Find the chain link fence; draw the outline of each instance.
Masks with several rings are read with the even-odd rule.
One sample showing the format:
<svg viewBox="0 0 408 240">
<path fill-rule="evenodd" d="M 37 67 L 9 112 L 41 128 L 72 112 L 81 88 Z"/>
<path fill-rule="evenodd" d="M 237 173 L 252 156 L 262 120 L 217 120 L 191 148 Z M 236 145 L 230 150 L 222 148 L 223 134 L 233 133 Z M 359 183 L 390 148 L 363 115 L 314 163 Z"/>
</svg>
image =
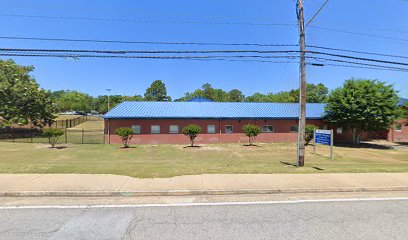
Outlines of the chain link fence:
<svg viewBox="0 0 408 240">
<path fill-rule="evenodd" d="M 98 127 L 98 129 L 96 129 L 66 128 L 69 127 L 73 127 L 85 122 L 86 121 L 101 121 L 102 118 L 98 116 L 82 116 L 77 118 L 64 120 L 60 120 L 53 123 L 52 127 L 56 128 L 60 128 L 64 130 L 64 135 L 60 136 L 58 140 L 59 144 L 67 143 L 80 144 L 104 144 L 104 131 Z M 0 141 L 14 142 L 31 143 L 49 143 L 49 138 L 42 136 L 42 131 L 39 129 L 15 128 L 0 128 Z"/>
<path fill-rule="evenodd" d="M 57 143 L 63 144 L 61 143 L 86 144 L 104 144 L 104 130 L 94 130 L 74 129 L 70 129 L 64 128 L 64 135 L 60 136 Z M 0 134 L 0 141 L 14 142 L 31 143 L 48 143 L 49 141 L 47 137 L 42 136 L 42 132 L 37 130 L 33 131 L 23 131 L 14 129 L 4 134 Z"/>
</svg>

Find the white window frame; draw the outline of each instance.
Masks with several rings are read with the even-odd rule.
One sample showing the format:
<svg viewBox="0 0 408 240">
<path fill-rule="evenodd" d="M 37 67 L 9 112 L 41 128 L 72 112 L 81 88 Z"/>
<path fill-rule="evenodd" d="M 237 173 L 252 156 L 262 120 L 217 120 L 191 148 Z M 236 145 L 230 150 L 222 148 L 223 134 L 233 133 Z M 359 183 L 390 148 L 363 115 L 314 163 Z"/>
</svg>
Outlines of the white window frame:
<svg viewBox="0 0 408 240">
<path fill-rule="evenodd" d="M 160 134 L 160 129 L 161 131 L 160 126 L 161 125 L 151 125 L 151 132 L 150 130 L 151 134 Z M 154 132 L 153 129 L 154 127 L 158 127 L 158 132 Z"/>
<path fill-rule="evenodd" d="M 225 125 L 225 133 L 233 133 L 234 132 L 234 128 L 233 125 Z M 230 132 L 229 130 L 228 132 L 227 127 L 231 127 L 232 129 Z"/>
<path fill-rule="evenodd" d="M 290 128 L 290 132 L 294 132 L 293 133 L 295 132 L 298 132 L 298 125 L 291 125 Z M 294 131 L 292 130 L 292 127 L 295 127 L 297 129 Z"/>
<path fill-rule="evenodd" d="M 132 125 L 131 127 L 133 131 L 134 134 L 141 134 L 141 126 L 139 125 Z M 135 131 L 136 128 L 140 129 L 137 131 Z"/>
<path fill-rule="evenodd" d="M 274 131 L 274 126 L 272 125 L 262 125 L 262 128 L 261 129 L 263 133 L 273 133 Z M 268 126 L 269 127 L 273 128 L 272 129 L 272 131 L 269 131 Z M 264 127 L 266 127 L 268 130 L 266 131 L 264 131 Z"/>
<path fill-rule="evenodd" d="M 172 134 L 178 134 L 179 132 L 179 125 L 169 125 L 169 133 Z M 177 131 L 172 131 L 172 127 L 176 127 L 177 129 Z"/>
<path fill-rule="evenodd" d="M 343 134 L 343 129 L 341 128 L 336 128 L 336 134 L 340 134 L 339 135 Z"/>
<path fill-rule="evenodd" d="M 207 133 L 210 134 L 215 134 L 216 132 L 216 126 L 214 125 L 209 124 L 211 125 L 207 125 Z M 209 131 L 209 128 L 210 126 L 213 127 L 213 131 Z"/>
</svg>

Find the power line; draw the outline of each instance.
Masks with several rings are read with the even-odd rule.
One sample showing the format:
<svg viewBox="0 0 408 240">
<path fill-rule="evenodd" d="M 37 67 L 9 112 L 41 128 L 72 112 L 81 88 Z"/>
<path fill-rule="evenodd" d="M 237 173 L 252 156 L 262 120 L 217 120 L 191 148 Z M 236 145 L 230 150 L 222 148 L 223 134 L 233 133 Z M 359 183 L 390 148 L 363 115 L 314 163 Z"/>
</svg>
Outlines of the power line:
<svg viewBox="0 0 408 240">
<path fill-rule="evenodd" d="M 296 23 L 265 23 L 243 22 L 220 22 L 194 21 L 162 20 L 137 19 L 132 19 L 110 18 L 102 18 L 80 17 L 54 16 L 36 15 L 11 14 L 0 14 L 1 17 L 8 17 L 29 18 L 52 19 L 70 20 L 93 21 L 97 21 L 120 22 L 140 23 L 167 24 L 180 24 L 178 23 L 187 24 L 194 24 L 217 25 L 238 25 L 259 26 L 296 26 Z"/>
<path fill-rule="evenodd" d="M 4 36 L 0 36 L 0 39 L 21 40 L 47 41 L 77 42 L 109 43 L 134 44 L 141 44 L 164 45 L 192 45 L 215 46 L 247 46 L 270 47 L 297 47 L 297 44 L 272 44 L 264 43 L 266 44 L 258 43 L 227 43 L 205 42 L 177 42 L 155 41 L 132 41 L 110 40 L 84 39 L 55 38 L 49 38 L 27 37 Z M 306 47 L 320 49 L 340 51 L 357 53 L 371 55 L 408 59 L 408 57 L 406 56 L 395 55 L 379 53 L 359 51 L 346 49 L 335 48 L 318 46 L 313 45 L 309 45 Z"/>
<path fill-rule="evenodd" d="M 307 45 L 307 47 L 312 48 L 320 49 L 337 51 L 348 52 L 363 54 L 370 55 L 380 56 L 397 58 L 408 59 L 408 56 L 395 55 L 389 54 L 378 53 L 361 51 L 344 49 L 328 47 L 317 46 L 311 45 Z"/>
<path fill-rule="evenodd" d="M 202 60 L 217 60 L 240 61 L 272 62 L 267 60 L 263 60 L 243 59 L 244 58 L 256 58 L 269 59 L 273 58 L 280 59 L 278 58 L 291 59 L 297 59 L 299 56 L 270 56 L 248 55 L 244 55 L 210 56 L 139 56 L 135 55 L 131 56 L 125 55 L 100 55 L 78 54 L 71 54 L 29 53 L 0 53 L 0 56 L 37 57 L 45 57 L 68 58 L 114 58 L 137 59 L 171 59 Z M 307 58 L 311 58 L 317 60 L 331 61 L 351 64 L 355 65 L 359 65 L 386 69 L 400 71 L 408 71 L 408 69 L 396 67 L 381 65 L 372 64 L 357 62 L 348 61 L 337 59 L 324 58 L 320 57 L 306 56 Z M 271 61 L 277 63 L 287 63 L 285 62 L 279 62 Z M 233 58 L 239 58 L 238 60 Z"/>
<path fill-rule="evenodd" d="M 112 40 L 108 40 L 86 39 L 81 39 L 59 38 L 50 38 L 30 37 L 26 37 L 4 36 L 0 36 L 0 39 L 21 40 L 45 41 L 49 41 L 72 42 L 81 42 L 104 43 L 108 43 L 131 44 L 135 44 L 170 45 L 193 45 L 216 46 L 248 46 L 271 47 L 288 47 L 299 46 L 296 44 L 273 44 L 251 43 L 228 43 L 206 42 L 178 42 L 156 41 L 134 41 Z"/>
<path fill-rule="evenodd" d="M 324 27 L 314 26 L 309 26 L 309 28 L 311 28 L 323 30 L 329 31 L 338 32 L 355 35 L 370 37 L 385 39 L 390 40 L 402 41 L 407 42 L 408 40 L 408 39 L 398 38 L 394 37 L 390 37 L 381 35 L 377 35 L 373 34 L 362 33 L 350 31 L 336 29 Z"/>
<path fill-rule="evenodd" d="M 352 56 L 337 54 L 329 53 L 314 51 L 307 51 L 307 53 L 322 55 L 326 55 L 335 57 L 352 59 L 356 60 L 369 61 L 374 62 L 391 64 L 398 65 L 408 66 L 408 63 L 402 62 L 389 61 L 377 59 L 365 58 Z"/>
<path fill-rule="evenodd" d="M 338 59 L 333 59 L 321 57 L 317 57 L 307 56 L 307 58 L 311 58 L 316 60 L 319 61 L 319 60 L 337 62 L 346 63 L 355 65 L 359 65 L 373 67 L 377 67 L 391 69 L 399 71 L 408 71 L 408 68 L 404 68 L 389 66 L 380 65 L 367 63 L 356 62 L 344 60 Z"/>
<path fill-rule="evenodd" d="M 330 0 L 326 0 L 323 4 L 318 10 L 311 18 L 307 23 L 305 27 L 309 27 L 308 26 L 313 20 L 321 11 L 329 1 Z"/>
<path fill-rule="evenodd" d="M 148 53 L 146 54 L 159 53 L 165 54 L 172 53 L 183 53 L 187 54 L 198 53 L 299 53 L 299 50 L 100 50 L 78 49 L 74 50 L 70 49 L 37 49 L 15 48 L 0 48 L 0 51 L 13 52 L 58 52 L 81 53 L 101 53 L 118 54 L 141 53 Z"/>
<path fill-rule="evenodd" d="M 8 48 L 0 48 L 0 51 L 9 52 L 42 52 L 83 53 L 93 53 L 116 54 L 132 54 L 136 53 L 141 54 L 181 54 L 212 53 L 259 53 L 263 54 L 280 53 L 286 53 L 290 54 L 299 53 L 299 51 L 295 50 L 188 50 L 181 51 L 183 50 L 158 50 L 150 51 L 118 50 L 90 50 L 84 49 L 80 50 L 64 49 L 42 49 Z M 388 64 L 408 66 L 408 63 L 403 62 L 391 61 L 353 56 L 340 54 L 331 53 L 316 51 L 306 51 L 305 54 L 324 55 L 341 58 L 346 58 L 355 60 L 366 61 Z M 250 57 L 285 57 L 292 58 L 295 56 L 247 56 Z"/>
</svg>

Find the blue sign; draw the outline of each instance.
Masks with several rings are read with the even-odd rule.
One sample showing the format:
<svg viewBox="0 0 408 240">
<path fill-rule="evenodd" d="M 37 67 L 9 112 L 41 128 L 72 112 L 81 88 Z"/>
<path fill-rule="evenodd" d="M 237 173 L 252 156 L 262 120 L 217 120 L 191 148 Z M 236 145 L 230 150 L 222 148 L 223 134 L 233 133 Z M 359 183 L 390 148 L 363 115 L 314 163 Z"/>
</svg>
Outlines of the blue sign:
<svg viewBox="0 0 408 240">
<path fill-rule="evenodd" d="M 327 145 L 331 145 L 331 131 L 329 130 L 323 130 L 317 129 L 315 133 L 315 137 L 314 142 L 317 144 Z"/>
</svg>

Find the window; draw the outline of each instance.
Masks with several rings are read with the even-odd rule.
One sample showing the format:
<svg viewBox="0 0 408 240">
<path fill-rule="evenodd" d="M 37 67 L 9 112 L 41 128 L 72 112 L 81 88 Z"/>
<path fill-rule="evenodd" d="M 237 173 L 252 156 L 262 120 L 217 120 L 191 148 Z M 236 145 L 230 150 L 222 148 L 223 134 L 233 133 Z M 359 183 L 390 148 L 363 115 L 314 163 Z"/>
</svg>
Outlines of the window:
<svg viewBox="0 0 408 240">
<path fill-rule="evenodd" d="M 140 125 L 132 125 L 131 127 L 132 129 L 134 134 L 140 134 L 141 133 L 141 129 Z"/>
<path fill-rule="evenodd" d="M 154 134 L 159 134 L 160 132 L 160 125 L 151 125 L 151 133 Z"/>
<path fill-rule="evenodd" d="M 297 125 L 294 125 L 290 126 L 290 132 L 298 132 L 298 126 Z"/>
<path fill-rule="evenodd" d="M 342 128 L 337 128 L 336 131 L 337 134 L 343 134 L 343 132 Z"/>
<path fill-rule="evenodd" d="M 179 133 L 179 126 L 177 125 L 170 125 L 169 128 L 169 133 Z"/>
<path fill-rule="evenodd" d="M 274 129 L 272 125 L 266 125 L 262 126 L 262 132 L 268 133 L 269 132 L 274 132 Z"/>
<path fill-rule="evenodd" d="M 395 126 L 395 130 L 397 131 L 401 131 L 402 130 L 402 126 L 403 125 L 399 124 Z"/>
<path fill-rule="evenodd" d="M 207 133 L 216 133 L 215 126 L 216 125 L 208 125 L 207 128 Z"/>
<path fill-rule="evenodd" d="M 233 126 L 231 125 L 226 125 L 225 128 L 225 132 L 228 133 L 233 133 Z"/>
</svg>

